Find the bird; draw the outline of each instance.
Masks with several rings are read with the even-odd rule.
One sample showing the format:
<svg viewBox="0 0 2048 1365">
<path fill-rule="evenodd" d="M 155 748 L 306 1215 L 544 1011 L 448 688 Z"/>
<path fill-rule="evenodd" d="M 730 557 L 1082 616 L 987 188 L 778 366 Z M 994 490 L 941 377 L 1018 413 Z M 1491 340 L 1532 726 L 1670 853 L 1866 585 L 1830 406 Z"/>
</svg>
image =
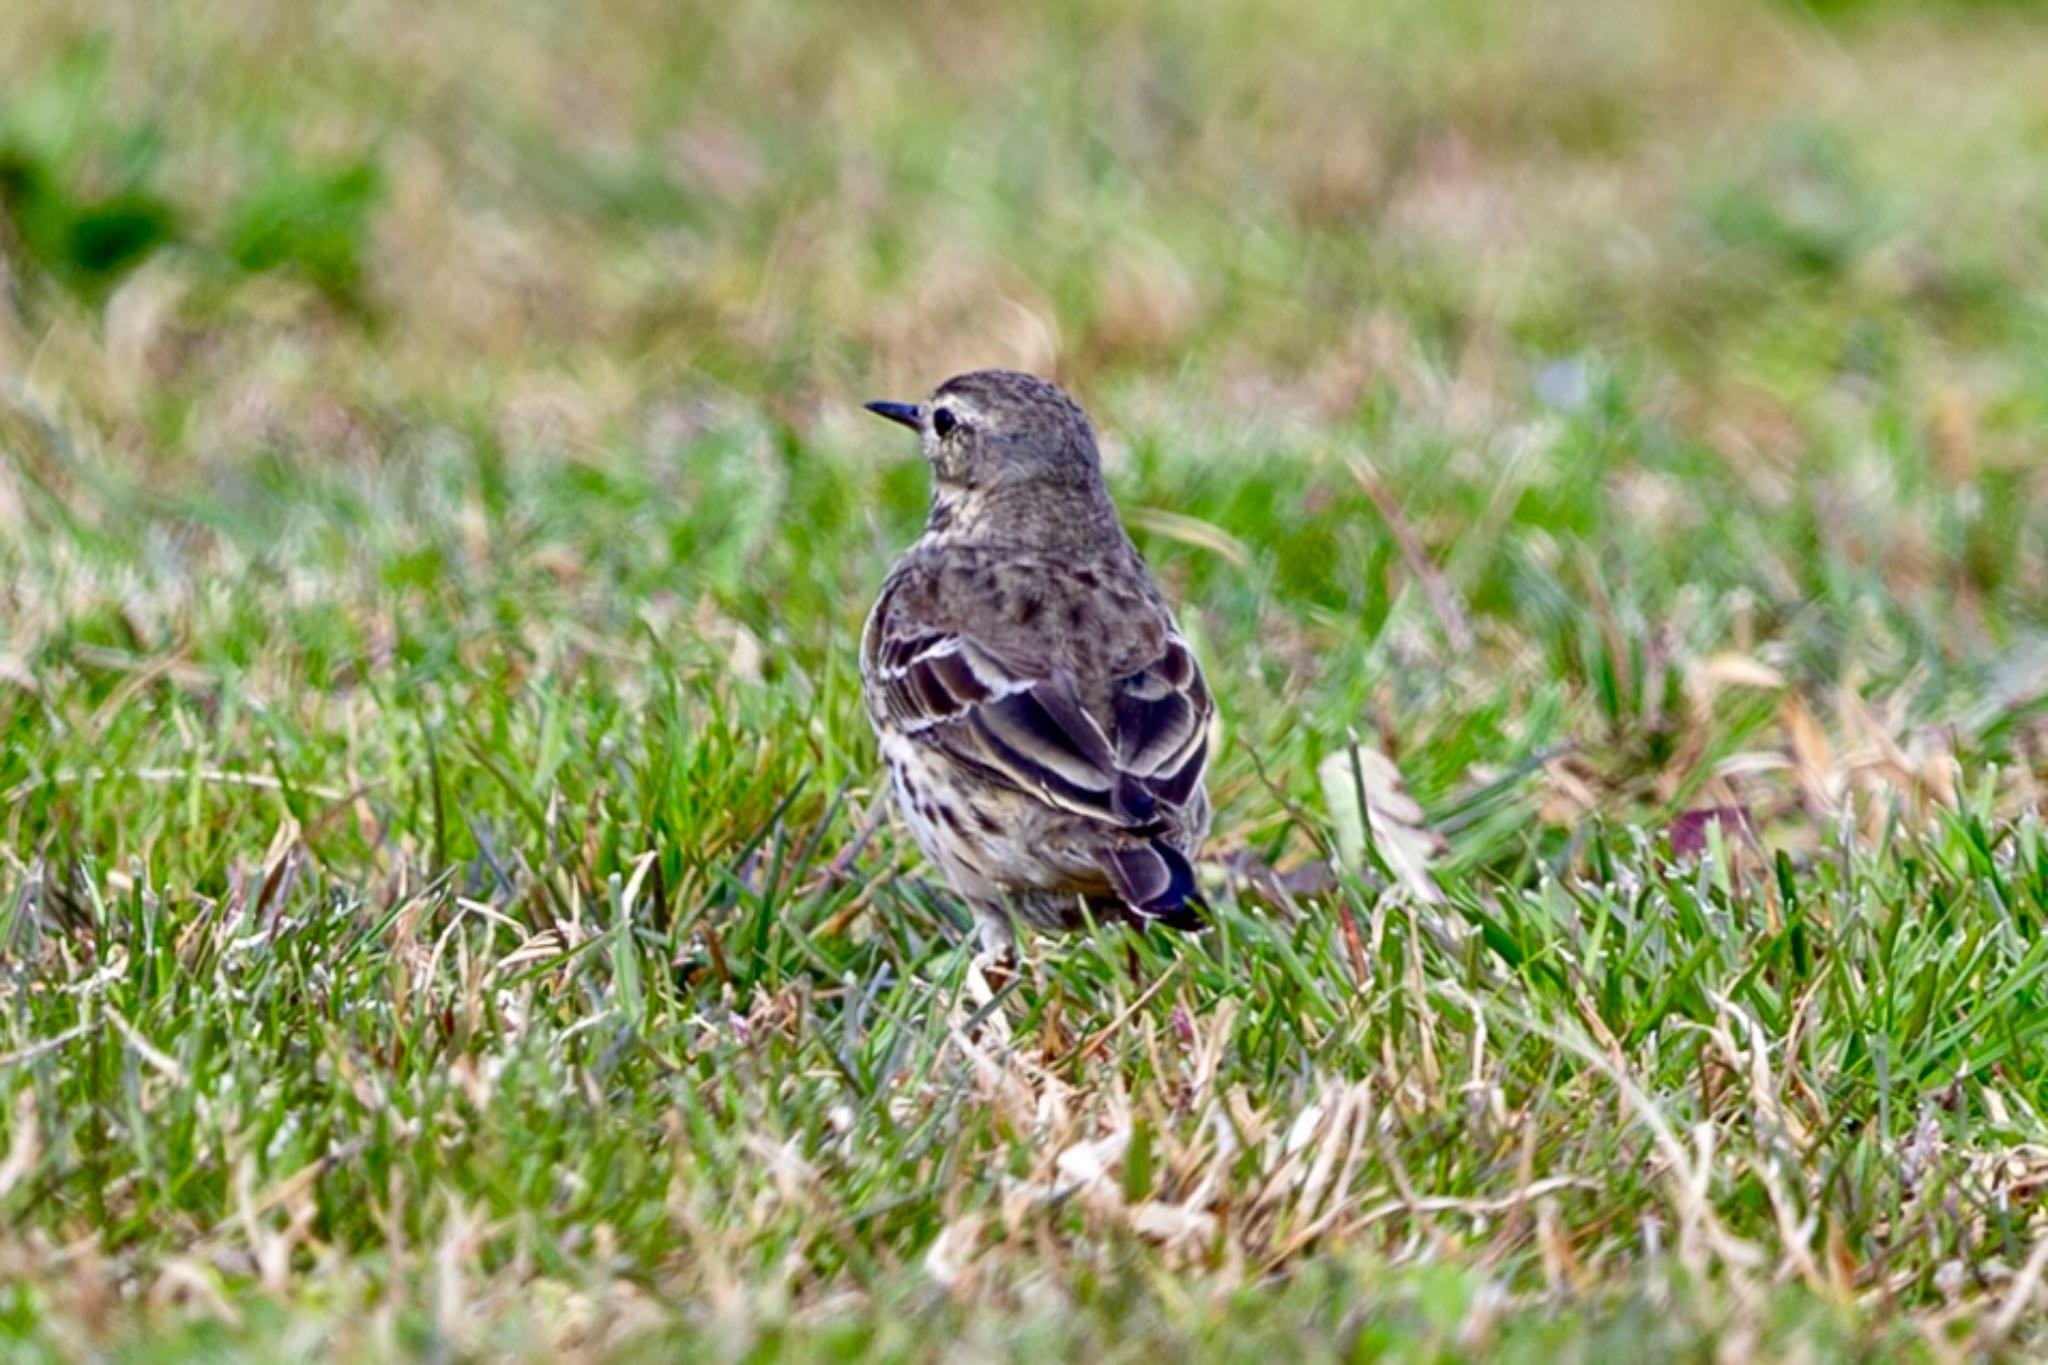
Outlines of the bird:
<svg viewBox="0 0 2048 1365">
<path fill-rule="evenodd" d="M 996 962 L 1015 962 L 1017 930 L 1073 931 L 1098 921 L 1199 931 L 1207 908 L 1192 867 L 1213 815 L 1205 781 L 1215 704 L 1194 652 L 1120 519 L 1104 480 L 1096 434 L 1082 408 L 1053 381 L 1009 370 L 981 370 L 949 378 L 921 402 L 870 401 L 867 410 L 917 432 L 933 478 L 927 525 L 890 569 L 861 633 L 862 692 L 898 811 L 918 847 L 975 916 L 982 952 Z"/>
</svg>

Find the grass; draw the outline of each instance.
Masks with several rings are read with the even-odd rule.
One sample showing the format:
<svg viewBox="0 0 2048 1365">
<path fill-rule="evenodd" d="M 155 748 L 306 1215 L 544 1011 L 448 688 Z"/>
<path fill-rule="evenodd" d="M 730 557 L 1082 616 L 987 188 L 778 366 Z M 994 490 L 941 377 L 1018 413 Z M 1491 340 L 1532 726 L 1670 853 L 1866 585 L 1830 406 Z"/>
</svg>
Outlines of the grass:
<svg viewBox="0 0 2048 1365">
<path fill-rule="evenodd" d="M 1144 1356 L 1181 1347 L 1220 1357 L 1994 1356 L 2043 1350 L 2048 1178 L 2048 415 L 2044 33 L 2030 8 L 1951 5 L 1553 7 L 1062 4 L 1011 13 L 805 5 L 437 10 L 363 0 L 307 25 L 250 1 L 156 9 L 26 0 L 0 61 L 0 1339 L 19 1357 Z M 958 912 L 883 814 L 851 656 L 866 601 L 923 513 L 924 471 L 858 404 L 991 362 L 1058 371 L 1104 426 L 1116 494 L 1195 638 L 1223 707 L 1209 935 L 1044 942 L 1000 990 L 971 968 Z"/>
</svg>

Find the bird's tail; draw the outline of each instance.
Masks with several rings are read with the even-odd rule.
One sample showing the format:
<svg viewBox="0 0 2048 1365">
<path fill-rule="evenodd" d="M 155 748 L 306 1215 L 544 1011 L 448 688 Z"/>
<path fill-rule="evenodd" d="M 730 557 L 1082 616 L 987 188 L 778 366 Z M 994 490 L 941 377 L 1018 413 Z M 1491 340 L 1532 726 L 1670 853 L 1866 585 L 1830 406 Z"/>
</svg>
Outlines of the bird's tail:
<svg viewBox="0 0 2048 1365">
<path fill-rule="evenodd" d="M 1192 865 L 1184 853 L 1157 836 L 1140 843 L 1107 850 L 1104 864 L 1123 903 L 1145 923 L 1158 923 L 1181 931 L 1194 931 L 1207 923 L 1199 911 L 1206 908 L 1197 886 Z"/>
</svg>

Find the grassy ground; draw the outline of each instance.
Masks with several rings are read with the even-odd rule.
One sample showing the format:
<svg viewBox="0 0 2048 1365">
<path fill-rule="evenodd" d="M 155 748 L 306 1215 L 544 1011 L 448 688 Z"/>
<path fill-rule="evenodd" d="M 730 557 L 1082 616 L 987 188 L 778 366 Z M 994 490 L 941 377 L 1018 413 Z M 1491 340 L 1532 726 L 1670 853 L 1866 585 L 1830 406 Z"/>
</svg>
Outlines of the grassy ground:
<svg viewBox="0 0 2048 1365">
<path fill-rule="evenodd" d="M 2048 1350 L 2048 460 L 2048 24 L 2021 6 L 1207 4 L 596 6 L 138 5 L 13 0 L 0 77 L 0 1339 L 21 1355 L 458 1356 L 1146 1356 L 1173 1344 L 1221 1357 L 1991 1354 Z M 1115 490 L 1195 635 L 1222 704 L 1213 932 L 1191 943 L 1113 933 L 1038 949 L 1022 978 L 992 994 L 961 948 L 958 915 L 881 813 L 851 651 L 872 588 L 920 520 L 925 475 L 901 438 L 857 409 L 986 362 L 1057 371 L 1107 429 Z"/>
</svg>

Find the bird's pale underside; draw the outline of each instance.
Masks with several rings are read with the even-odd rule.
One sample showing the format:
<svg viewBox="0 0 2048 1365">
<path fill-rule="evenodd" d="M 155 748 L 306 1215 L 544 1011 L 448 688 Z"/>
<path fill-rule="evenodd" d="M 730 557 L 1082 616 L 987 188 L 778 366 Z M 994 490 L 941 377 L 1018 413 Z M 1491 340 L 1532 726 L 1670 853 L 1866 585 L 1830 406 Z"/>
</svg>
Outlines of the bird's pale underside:
<svg viewBox="0 0 2048 1365">
<path fill-rule="evenodd" d="M 870 408 L 920 432 L 935 479 L 926 533 L 895 564 L 868 619 L 860 651 L 864 693 L 901 815 L 921 849 L 976 915 L 987 952 L 1010 952 L 1016 924 L 1061 931 L 1108 918 L 1193 930 L 1204 921 L 1191 863 L 1211 820 L 1204 780 L 1213 704 L 1195 657 L 1120 522 L 1103 484 L 1093 433 L 1079 408 L 1057 386 L 1027 375 L 987 370 L 954 378 L 921 404 L 876 403 Z"/>
</svg>

